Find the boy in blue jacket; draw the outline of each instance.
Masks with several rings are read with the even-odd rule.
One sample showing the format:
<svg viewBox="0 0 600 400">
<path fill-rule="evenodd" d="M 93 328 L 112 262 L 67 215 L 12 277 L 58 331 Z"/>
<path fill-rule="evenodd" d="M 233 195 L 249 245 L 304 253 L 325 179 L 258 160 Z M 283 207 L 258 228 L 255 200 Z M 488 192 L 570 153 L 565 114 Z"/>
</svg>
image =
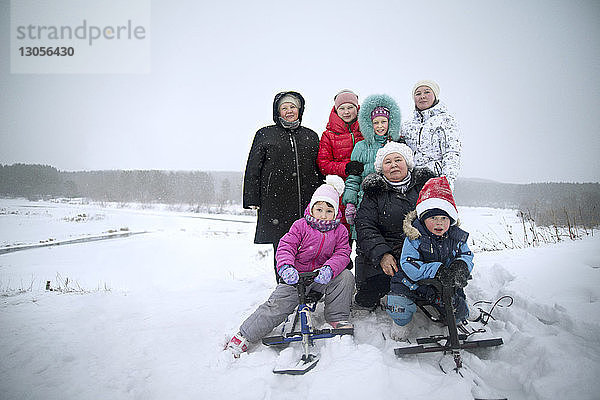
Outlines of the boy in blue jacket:
<svg viewBox="0 0 600 400">
<path fill-rule="evenodd" d="M 452 300 L 457 322 L 464 321 L 468 316 L 468 309 L 463 289 L 467 284 L 467 280 L 473 267 L 473 255 L 467 244 L 468 233 L 458 227 L 458 213 L 450 186 L 445 176 L 429 179 L 419 194 L 415 211 L 408 214 L 404 222 L 404 231 L 406 235 L 400 258 L 401 267 L 391 279 L 391 290 L 387 297 L 387 311 L 397 326 L 405 327 L 410 321 L 416 309 L 415 301 L 426 301 L 440 311 L 441 315 L 445 315 L 440 295 L 432 285 L 419 285 L 418 280 L 437 278 L 443 285 L 456 287 L 456 292 Z M 392 337 L 397 340 L 402 339 L 401 334 L 392 330 Z"/>
</svg>

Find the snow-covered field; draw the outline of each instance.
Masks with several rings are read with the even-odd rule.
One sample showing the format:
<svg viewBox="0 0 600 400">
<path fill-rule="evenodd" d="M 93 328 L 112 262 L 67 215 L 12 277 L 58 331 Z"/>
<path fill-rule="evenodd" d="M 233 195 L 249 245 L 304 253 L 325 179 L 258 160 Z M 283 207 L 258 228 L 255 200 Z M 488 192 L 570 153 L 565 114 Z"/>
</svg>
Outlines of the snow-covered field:
<svg viewBox="0 0 600 400">
<path fill-rule="evenodd" d="M 281 352 L 258 344 L 236 361 L 222 348 L 229 337 L 274 288 L 271 246 L 253 245 L 254 218 L 248 216 L 202 215 L 165 209 L 0 199 L 0 249 L 127 233 L 132 236 L 23 250 L 0 255 L 0 399 L 366 399 L 471 399 L 483 390 L 468 379 L 441 372 L 438 366 L 439 354 L 396 358 L 392 350 L 399 345 L 388 338 L 389 321 L 382 311 L 355 320 L 355 335 L 316 342 L 321 358 L 315 369 L 303 376 L 280 376 L 270 372 L 278 359 L 299 355 L 294 347 Z M 466 289 L 469 301 L 494 300 L 504 294 L 515 298 L 511 308 L 497 308 L 484 336 L 504 338 L 504 346 L 463 354 L 464 361 L 488 387 L 486 392 L 516 399 L 600 399 L 600 239 L 597 234 L 578 240 L 532 248 L 476 253 L 474 278 Z M 460 208 L 462 227 L 471 232 L 476 250 L 480 239 L 503 236 L 506 224 L 520 224 L 513 211 L 478 208 Z M 418 313 L 411 326 L 411 338 L 441 331 Z M 71 293 L 44 290 L 48 280 L 53 288 L 64 288 L 67 280 Z"/>
</svg>

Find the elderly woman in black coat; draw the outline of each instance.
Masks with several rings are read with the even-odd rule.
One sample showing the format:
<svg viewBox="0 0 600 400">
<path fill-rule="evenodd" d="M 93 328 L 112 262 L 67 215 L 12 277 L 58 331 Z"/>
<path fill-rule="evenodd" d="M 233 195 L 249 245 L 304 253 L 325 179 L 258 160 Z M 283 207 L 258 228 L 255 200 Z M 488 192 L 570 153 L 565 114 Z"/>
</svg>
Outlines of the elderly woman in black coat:
<svg viewBox="0 0 600 400">
<path fill-rule="evenodd" d="M 368 175 L 363 182 L 364 196 L 355 220 L 357 234 L 356 279 L 357 292 L 355 296 L 355 309 L 375 309 L 381 298 L 390 291 L 390 280 L 399 267 L 398 262 L 405 237 L 403 223 L 406 215 L 416 207 L 416 202 L 420 191 L 427 180 L 435 176 L 429 169 L 414 168 L 413 152 L 407 145 L 391 141 L 378 150 L 374 164 L 376 173 Z"/>
<path fill-rule="evenodd" d="M 258 244 L 272 243 L 275 251 L 281 238 L 289 229 L 294 221 L 302 217 L 305 209 L 317 187 L 323 183 L 323 178 L 318 169 L 316 162 L 319 145 L 319 137 L 314 131 L 300 125 L 306 102 L 300 93 L 288 91 L 279 93 L 275 96 L 273 104 L 273 120 L 275 124 L 260 129 L 255 135 L 245 168 L 243 195 L 243 207 L 258 209 L 258 218 L 254 242 Z"/>
</svg>

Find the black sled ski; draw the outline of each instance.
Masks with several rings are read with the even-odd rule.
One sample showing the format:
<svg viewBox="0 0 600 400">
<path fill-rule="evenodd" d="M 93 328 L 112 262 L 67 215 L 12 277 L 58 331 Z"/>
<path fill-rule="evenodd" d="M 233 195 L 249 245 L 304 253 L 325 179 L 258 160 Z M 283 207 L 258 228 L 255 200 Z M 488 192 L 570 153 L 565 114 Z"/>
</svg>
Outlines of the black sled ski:
<svg viewBox="0 0 600 400">
<path fill-rule="evenodd" d="M 449 331 L 447 336 L 439 335 L 416 339 L 417 345 L 405 347 L 397 348 L 394 351 L 398 357 L 408 355 L 439 352 L 452 355 L 454 363 L 453 368 L 444 368 L 440 362 L 440 369 L 446 374 L 448 369 L 452 369 L 460 376 L 465 378 L 469 375 L 473 375 L 472 379 L 476 385 L 483 384 L 476 376 L 474 372 L 464 366 L 461 357 L 461 350 L 469 350 L 478 348 L 493 347 L 503 345 L 503 338 L 498 338 L 475 340 L 469 340 L 471 335 L 480 331 L 474 330 L 465 325 L 457 326 L 452 303 L 452 298 L 457 288 L 444 286 L 436 279 L 428 279 L 417 282 L 420 285 L 433 285 L 441 295 L 443 307 L 445 311 L 445 315 L 434 315 L 433 310 L 429 309 L 423 304 L 417 304 L 432 321 L 445 323 Z M 507 400 L 507 398 L 499 397 L 479 397 L 474 397 L 475 400 Z M 459 328 L 461 332 L 459 335 Z"/>
<path fill-rule="evenodd" d="M 431 285 L 435 287 L 441 295 L 445 313 L 443 317 L 448 329 L 448 336 L 435 336 L 417 339 L 417 346 L 401 347 L 394 350 L 395 354 L 399 357 L 406 355 L 437 352 L 441 352 L 452 355 L 456 366 L 454 369 L 458 372 L 462 365 L 460 350 L 465 350 L 478 348 L 499 346 L 503 344 L 502 338 L 487 339 L 479 340 L 468 340 L 468 335 L 464 334 L 459 335 L 452 305 L 452 298 L 457 288 L 444 286 L 436 279 L 426 279 L 416 282 L 420 285 Z M 427 313 L 430 318 L 431 314 Z"/>
</svg>

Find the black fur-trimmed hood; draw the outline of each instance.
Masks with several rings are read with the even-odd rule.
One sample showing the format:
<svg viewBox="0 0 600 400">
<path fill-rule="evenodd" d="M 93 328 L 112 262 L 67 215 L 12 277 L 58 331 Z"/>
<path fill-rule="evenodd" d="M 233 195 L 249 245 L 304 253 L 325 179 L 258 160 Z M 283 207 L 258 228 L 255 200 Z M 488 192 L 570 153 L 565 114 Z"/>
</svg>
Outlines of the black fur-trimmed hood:
<svg viewBox="0 0 600 400">
<path fill-rule="evenodd" d="M 365 177 L 362 184 L 363 190 L 366 195 L 374 195 L 389 190 L 394 190 L 392 186 L 386 182 L 386 181 L 380 173 L 373 173 Z M 424 184 L 431 178 L 437 177 L 429 168 L 415 168 L 412 172 L 412 178 L 409 186 L 410 188 L 415 187 L 420 191 Z"/>
<path fill-rule="evenodd" d="M 304 111 L 305 107 L 305 100 L 303 96 L 299 93 L 294 91 L 285 91 L 279 93 L 275 95 L 273 103 L 273 120 L 276 125 L 281 126 L 281 122 L 279 120 L 279 102 L 284 96 L 289 95 L 296 97 L 299 100 L 300 104 L 298 119 L 301 124 Z"/>
</svg>

